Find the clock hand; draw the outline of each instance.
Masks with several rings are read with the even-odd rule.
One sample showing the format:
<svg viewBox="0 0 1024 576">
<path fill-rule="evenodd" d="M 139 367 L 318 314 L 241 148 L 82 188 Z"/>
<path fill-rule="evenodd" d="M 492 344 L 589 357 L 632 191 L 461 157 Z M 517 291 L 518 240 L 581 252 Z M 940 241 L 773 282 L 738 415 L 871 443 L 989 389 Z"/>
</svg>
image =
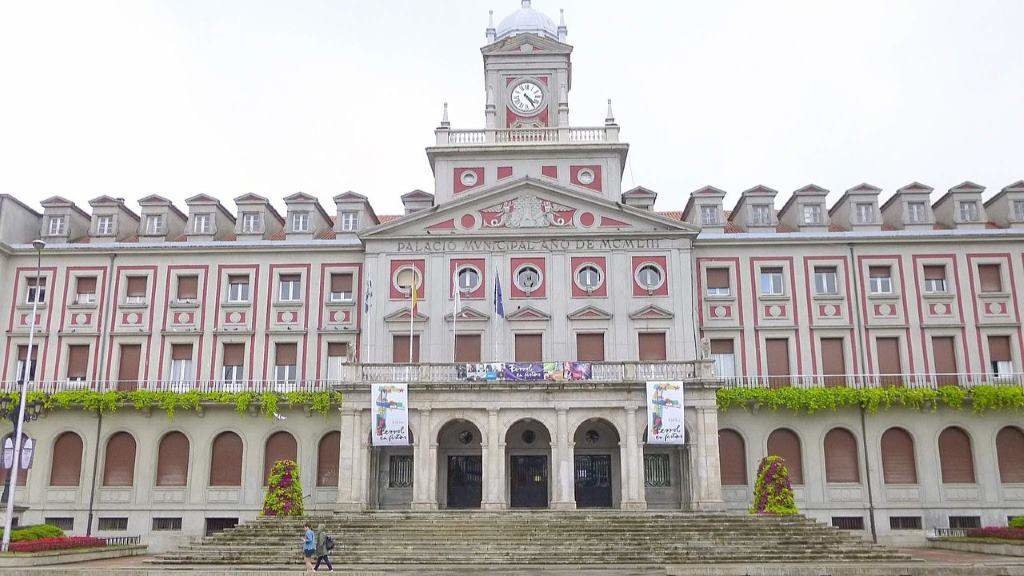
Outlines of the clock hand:
<svg viewBox="0 0 1024 576">
<path fill-rule="evenodd" d="M 524 92 L 523 97 L 527 99 L 530 103 L 530 104 L 535 105 L 537 102 L 529 95 Z"/>
</svg>

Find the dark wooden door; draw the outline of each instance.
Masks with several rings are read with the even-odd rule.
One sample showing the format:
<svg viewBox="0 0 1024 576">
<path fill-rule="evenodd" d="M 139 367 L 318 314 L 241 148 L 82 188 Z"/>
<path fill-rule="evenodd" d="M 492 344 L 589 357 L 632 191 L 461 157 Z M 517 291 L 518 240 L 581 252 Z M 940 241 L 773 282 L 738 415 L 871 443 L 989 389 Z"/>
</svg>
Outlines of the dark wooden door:
<svg viewBox="0 0 1024 576">
<path fill-rule="evenodd" d="M 480 508 L 482 498 L 482 457 L 478 455 L 448 455 L 447 485 L 447 507 L 453 509 Z"/>
<path fill-rule="evenodd" d="M 520 455 L 512 455 L 510 459 L 511 468 L 510 505 L 517 508 L 545 508 L 548 504 L 548 456 Z"/>
<path fill-rule="evenodd" d="M 612 478 L 611 455 L 603 454 L 588 455 L 575 455 L 575 500 L 578 508 L 610 508 L 612 504 Z"/>
</svg>

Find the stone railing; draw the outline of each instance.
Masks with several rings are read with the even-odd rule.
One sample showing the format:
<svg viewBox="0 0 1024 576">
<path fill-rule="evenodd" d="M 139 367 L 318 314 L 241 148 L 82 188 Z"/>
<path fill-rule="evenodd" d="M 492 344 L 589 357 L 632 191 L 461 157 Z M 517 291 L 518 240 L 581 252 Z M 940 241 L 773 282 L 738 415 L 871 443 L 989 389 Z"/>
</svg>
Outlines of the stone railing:
<svg viewBox="0 0 1024 576">
<path fill-rule="evenodd" d="M 468 146 L 497 144 L 501 145 L 509 144 L 604 143 L 618 143 L 619 126 L 614 125 L 595 127 L 546 127 L 503 129 L 465 129 L 455 130 L 443 127 L 435 130 L 437 146 Z"/>
</svg>

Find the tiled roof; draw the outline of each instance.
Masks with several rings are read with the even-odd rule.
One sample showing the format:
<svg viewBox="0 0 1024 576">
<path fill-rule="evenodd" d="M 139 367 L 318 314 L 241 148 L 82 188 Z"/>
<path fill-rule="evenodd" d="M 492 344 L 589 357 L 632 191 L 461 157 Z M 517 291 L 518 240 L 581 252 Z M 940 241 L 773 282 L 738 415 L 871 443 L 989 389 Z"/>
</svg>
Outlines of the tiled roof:
<svg viewBox="0 0 1024 576">
<path fill-rule="evenodd" d="M 682 220 L 682 216 L 683 212 L 681 210 L 677 211 L 673 210 L 674 211 L 656 211 L 657 214 L 668 218 L 674 220 Z"/>
<path fill-rule="evenodd" d="M 401 215 L 380 215 L 379 220 L 380 224 L 388 223 L 396 220 L 402 217 Z"/>
</svg>

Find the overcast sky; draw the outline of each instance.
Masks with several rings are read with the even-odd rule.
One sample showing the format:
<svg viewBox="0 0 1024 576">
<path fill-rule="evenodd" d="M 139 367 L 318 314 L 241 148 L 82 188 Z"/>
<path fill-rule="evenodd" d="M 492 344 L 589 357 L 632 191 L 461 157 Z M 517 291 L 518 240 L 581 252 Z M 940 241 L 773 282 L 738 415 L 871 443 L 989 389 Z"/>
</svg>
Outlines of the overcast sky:
<svg viewBox="0 0 1024 576">
<path fill-rule="evenodd" d="M 447 100 L 453 128 L 482 128 L 484 99 L 481 52 L 489 8 L 498 20 L 519 7 L 519 0 L 150 1 L 6 0 L 0 5 L 0 189 L 38 207 L 39 200 L 57 193 L 81 204 L 103 193 L 135 200 L 151 193 L 166 195 L 184 209 L 183 198 L 202 192 L 218 196 L 233 211 L 232 197 L 248 191 L 279 199 L 298 190 L 316 195 L 333 212 L 332 196 L 349 189 L 369 196 L 379 214 L 399 212 L 401 194 L 415 188 L 434 189 L 424 153 Z M 968 178 L 989 188 L 987 195 L 1024 176 L 1024 1 L 675 1 L 535 0 L 533 6 L 555 19 L 563 6 L 574 51 L 570 113 L 572 125 L 601 125 L 608 97 L 631 149 L 623 186 L 643 185 L 659 192 L 658 210 L 680 209 L 691 191 L 709 183 L 730 192 L 729 206 L 740 191 L 760 183 L 780 190 L 779 205 L 791 191 L 812 181 L 838 193 L 863 181 L 883 187 L 883 198 L 915 179 L 943 191 Z"/>
</svg>

